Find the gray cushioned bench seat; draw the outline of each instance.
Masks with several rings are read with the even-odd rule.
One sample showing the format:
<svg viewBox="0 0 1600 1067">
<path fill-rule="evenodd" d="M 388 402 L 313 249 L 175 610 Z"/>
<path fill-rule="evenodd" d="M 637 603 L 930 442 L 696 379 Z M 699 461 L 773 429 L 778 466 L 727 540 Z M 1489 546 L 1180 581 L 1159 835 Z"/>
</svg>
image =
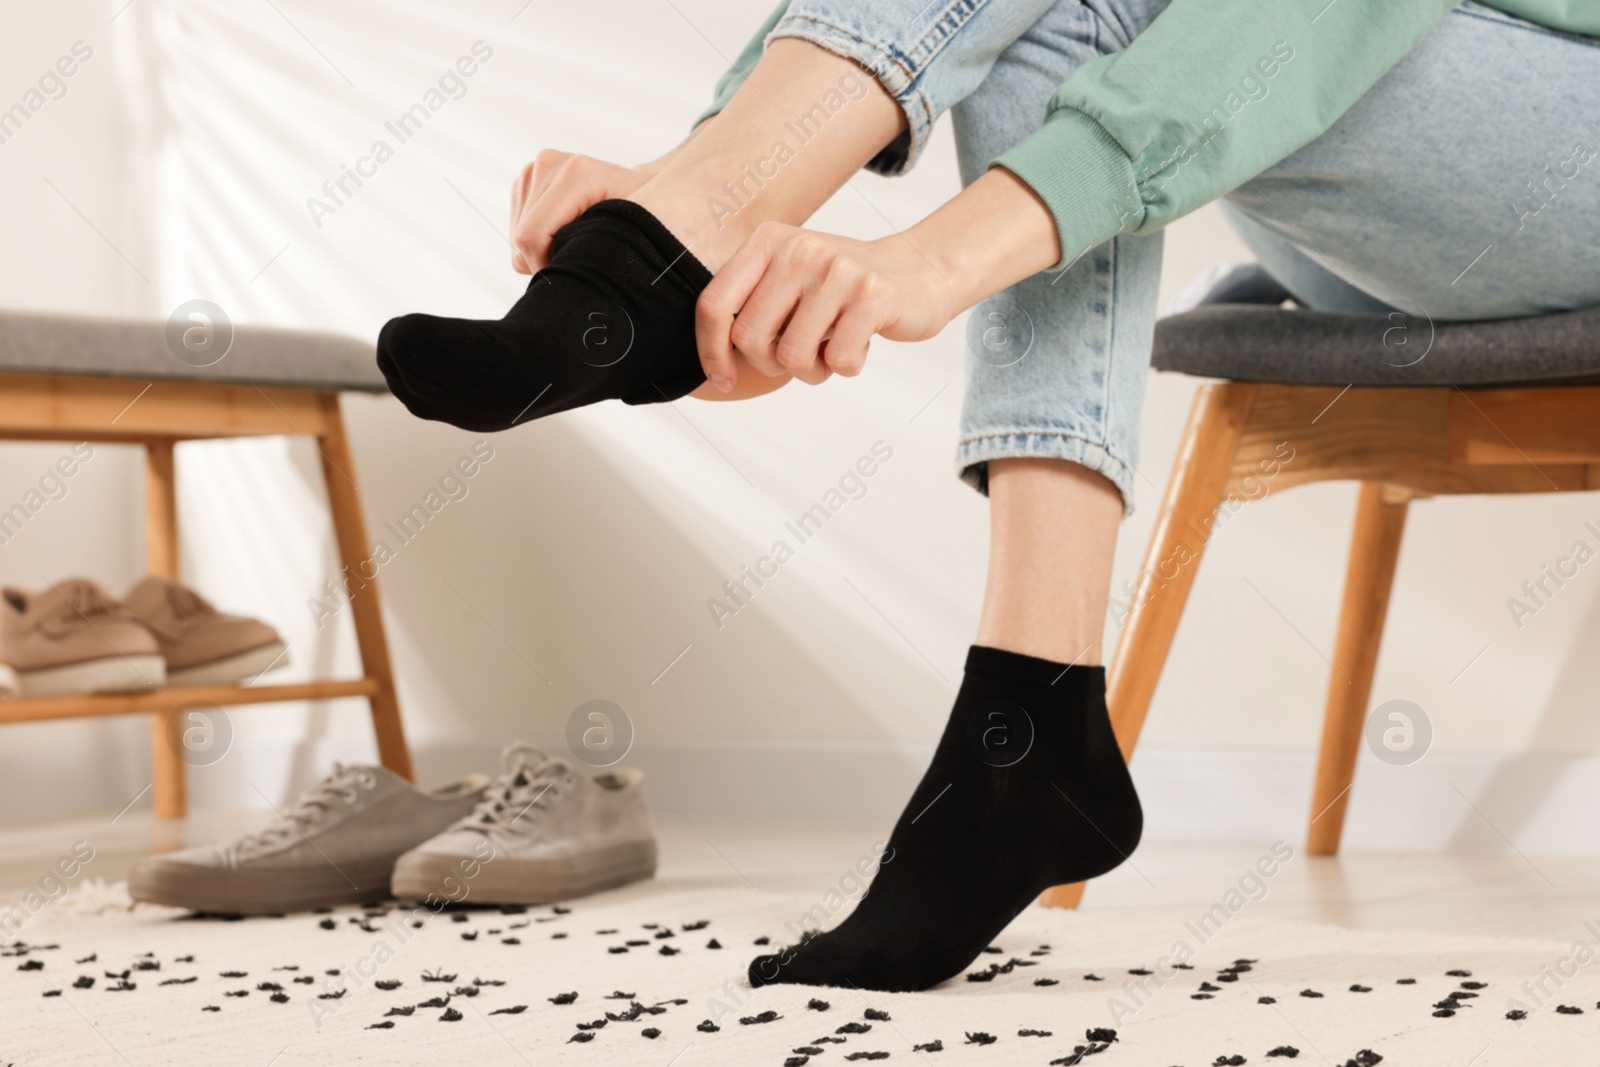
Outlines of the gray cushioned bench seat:
<svg viewBox="0 0 1600 1067">
<path fill-rule="evenodd" d="M 167 324 L 163 321 L 102 318 L 63 314 L 0 310 L 0 373 L 35 373 L 154 379 L 195 380 L 308 388 L 330 391 L 387 392 L 387 386 L 376 365 L 373 344 L 326 333 L 257 326 L 234 326 L 232 344 L 224 357 L 213 365 L 200 367 L 180 359 L 169 345 Z"/>
<path fill-rule="evenodd" d="M 1496 386 L 1600 383 L 1600 308 L 1513 319 L 1472 322 L 1430 322 L 1417 316 L 1342 314 L 1240 304 L 1216 304 L 1162 319 L 1156 326 L 1152 365 L 1160 370 L 1230 380 L 1333 386 Z"/>
</svg>

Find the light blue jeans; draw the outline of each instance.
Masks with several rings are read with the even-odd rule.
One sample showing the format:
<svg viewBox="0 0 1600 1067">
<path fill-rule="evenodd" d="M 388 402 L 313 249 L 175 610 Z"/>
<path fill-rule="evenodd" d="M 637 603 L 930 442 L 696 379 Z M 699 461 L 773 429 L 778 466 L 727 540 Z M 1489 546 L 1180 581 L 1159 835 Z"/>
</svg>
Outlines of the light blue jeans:
<svg viewBox="0 0 1600 1067">
<path fill-rule="evenodd" d="M 1228 194 L 1224 205 L 1230 219 L 1267 269 L 1304 303 L 1324 311 L 1401 312 L 1438 321 L 1523 316 L 1600 304 L 1600 159 L 1566 180 L 1552 173 L 1581 145 L 1600 156 L 1600 42 L 1551 31 L 1468 1 L 1321 136 Z M 1159 235 L 1117 237 L 1061 273 L 1035 275 L 975 307 L 969 319 L 966 391 L 957 464 L 963 478 L 983 491 L 990 459 L 1043 456 L 1077 462 L 1108 477 L 1131 509 L 1143 389 L 1152 343 L 1162 251 Z M 963 181 L 970 183 L 997 157 L 1040 127 L 1051 94 L 1079 65 L 1126 46 L 1168 5 L 1165 0 L 795 0 L 772 36 L 802 38 L 862 64 L 894 95 L 906 113 L 909 131 L 873 161 L 874 169 L 895 174 L 914 164 L 942 112 L 952 113 Z"/>
</svg>

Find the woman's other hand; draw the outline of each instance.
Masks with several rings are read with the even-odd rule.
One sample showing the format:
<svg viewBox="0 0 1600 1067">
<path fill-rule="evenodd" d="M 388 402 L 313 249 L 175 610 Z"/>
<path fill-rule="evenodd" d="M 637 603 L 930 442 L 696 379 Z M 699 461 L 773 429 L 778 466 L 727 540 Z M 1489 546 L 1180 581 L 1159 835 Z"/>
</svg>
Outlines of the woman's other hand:
<svg viewBox="0 0 1600 1067">
<path fill-rule="evenodd" d="M 792 376 L 810 384 L 818 384 L 834 374 L 853 376 L 861 372 L 874 334 L 898 341 L 918 341 L 934 336 L 964 307 L 951 301 L 952 287 L 936 266 L 903 235 L 865 242 L 771 222 L 763 224 L 714 278 L 696 305 L 696 329 L 703 368 L 712 385 L 726 393 L 739 378 L 738 357 L 760 374 L 772 378 Z"/>
<path fill-rule="evenodd" d="M 711 388 L 726 394 L 747 389 L 740 371 L 752 369 L 765 377 L 791 376 L 816 385 L 835 373 L 850 376 L 860 373 L 874 334 L 901 342 L 931 338 L 964 309 L 1060 260 L 1062 252 L 1053 216 L 1042 200 L 1016 176 L 997 166 L 907 232 L 865 243 L 772 222 L 764 223 L 715 276 L 696 306 L 696 334 L 702 364 Z"/>
</svg>

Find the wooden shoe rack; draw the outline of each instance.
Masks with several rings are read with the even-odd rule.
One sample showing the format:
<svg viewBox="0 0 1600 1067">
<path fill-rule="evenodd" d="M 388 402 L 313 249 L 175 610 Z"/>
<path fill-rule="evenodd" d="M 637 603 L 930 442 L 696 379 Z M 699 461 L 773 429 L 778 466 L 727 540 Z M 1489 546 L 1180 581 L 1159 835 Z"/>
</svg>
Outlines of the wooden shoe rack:
<svg viewBox="0 0 1600 1067">
<path fill-rule="evenodd" d="M 369 544 L 337 390 L 216 381 L 158 380 L 66 374 L 5 374 L 0 377 L 0 439 L 83 441 L 138 445 L 145 449 L 148 571 L 177 579 L 179 554 L 174 448 L 180 441 L 270 435 L 295 435 L 311 441 L 319 452 L 341 564 L 354 571 L 365 558 Z M 368 699 L 380 758 L 386 768 L 409 779 L 413 774 L 397 699 L 376 584 L 368 580 L 353 592 L 349 603 L 362 665 L 362 677 L 281 685 L 170 687 L 134 693 L 94 694 L 0 701 L 0 723 L 133 714 L 151 714 L 154 807 L 161 818 L 186 814 L 186 763 L 173 742 L 173 718 L 194 703 L 222 706 L 353 697 Z"/>
</svg>

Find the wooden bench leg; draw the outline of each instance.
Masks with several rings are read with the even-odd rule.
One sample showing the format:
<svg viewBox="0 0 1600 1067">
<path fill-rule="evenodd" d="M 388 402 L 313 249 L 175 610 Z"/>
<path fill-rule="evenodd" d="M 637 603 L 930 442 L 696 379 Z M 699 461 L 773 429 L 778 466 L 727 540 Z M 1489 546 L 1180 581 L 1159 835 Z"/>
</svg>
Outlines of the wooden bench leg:
<svg viewBox="0 0 1600 1067">
<path fill-rule="evenodd" d="M 376 583 L 375 565 L 369 559 L 370 547 L 354 476 L 354 468 L 337 395 L 330 394 L 323 397 L 327 428 L 319 444 L 336 541 L 344 571 L 342 578 L 350 595 L 350 603 L 364 675 L 378 684 L 369 700 L 381 765 L 410 781 L 413 777 L 412 764 L 402 725 Z"/>
<path fill-rule="evenodd" d="M 1196 575 L 1256 393 L 1256 386 L 1248 382 L 1203 386 L 1196 395 L 1157 521 L 1130 601 L 1125 625 L 1108 672 L 1108 703 L 1113 724 L 1124 758 L 1131 758 Z M 1044 892 L 1039 903 L 1052 907 L 1077 907 L 1086 885 L 1078 883 L 1054 887 Z"/>
<path fill-rule="evenodd" d="M 1387 503 L 1381 483 L 1363 483 L 1360 491 L 1326 707 L 1306 850 L 1311 855 L 1331 855 L 1338 851 L 1366 717 L 1408 509 L 1406 502 Z"/>
<path fill-rule="evenodd" d="M 147 568 L 150 574 L 176 579 L 179 575 L 179 551 L 175 470 L 175 446 L 172 440 L 155 440 L 146 444 L 146 530 Z M 169 725 L 176 712 L 156 712 L 151 715 L 151 743 L 154 811 L 159 818 L 178 818 L 187 814 L 186 765 L 172 743 Z"/>
</svg>

